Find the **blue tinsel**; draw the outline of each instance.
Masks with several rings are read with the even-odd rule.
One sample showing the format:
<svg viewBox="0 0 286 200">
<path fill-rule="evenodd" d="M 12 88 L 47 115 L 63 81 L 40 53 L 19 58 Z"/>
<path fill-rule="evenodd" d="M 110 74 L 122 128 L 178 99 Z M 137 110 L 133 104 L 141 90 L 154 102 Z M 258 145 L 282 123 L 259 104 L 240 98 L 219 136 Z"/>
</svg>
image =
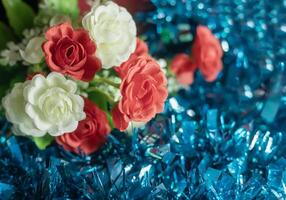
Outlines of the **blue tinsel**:
<svg viewBox="0 0 286 200">
<path fill-rule="evenodd" d="M 181 90 L 177 96 L 168 98 L 164 112 L 151 121 L 144 129 L 134 129 L 132 139 L 116 131 L 109 136 L 107 144 L 97 153 L 89 157 L 79 156 L 66 152 L 55 144 L 42 151 L 38 150 L 30 140 L 9 135 L 9 125 L 5 120 L 1 122 L 0 147 L 0 199 L 209 199 L 213 200 L 286 199 L 286 78 L 285 66 L 286 52 L 286 0 L 235 0 L 231 1 L 221 0 L 152 0 L 157 10 L 138 15 L 138 20 L 144 22 L 148 28 L 144 36 L 150 45 L 152 54 L 156 56 L 172 57 L 176 52 L 189 51 L 195 29 L 198 24 L 208 25 L 221 41 L 224 51 L 224 69 L 215 83 L 209 84 L 198 73 L 194 84 L 187 90 Z"/>
</svg>

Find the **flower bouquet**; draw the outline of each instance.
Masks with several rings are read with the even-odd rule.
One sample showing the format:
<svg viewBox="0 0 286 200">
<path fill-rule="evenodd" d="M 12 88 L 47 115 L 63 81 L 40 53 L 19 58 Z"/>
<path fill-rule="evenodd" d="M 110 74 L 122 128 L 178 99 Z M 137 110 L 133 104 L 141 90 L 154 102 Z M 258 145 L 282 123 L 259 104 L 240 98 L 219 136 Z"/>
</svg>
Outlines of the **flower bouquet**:
<svg viewBox="0 0 286 200">
<path fill-rule="evenodd" d="M 41 0 L 36 13 L 22 0 L 1 0 L 7 16 L 7 24 L 0 22 L 0 96 L 2 100 L 0 108 L 0 199 L 195 199 L 285 199 L 286 140 L 285 111 L 285 44 L 285 19 L 282 2 L 252 1 L 227 1 L 157 0 L 113 0 Z"/>
<path fill-rule="evenodd" d="M 4 30 L 11 30 L 2 23 L 1 33 L 7 37 L 3 42 L 1 54 L 1 68 L 12 74 L 9 84 L 2 92 L 5 96 L 2 100 L 3 111 L 8 121 L 12 123 L 12 133 L 16 135 L 31 138 L 40 149 L 44 149 L 54 140 L 66 150 L 81 154 L 89 154 L 97 150 L 106 140 L 107 135 L 115 128 L 124 131 L 134 124 L 149 122 L 158 113 L 162 112 L 168 94 L 166 77 L 159 64 L 148 53 L 148 46 L 136 36 L 136 25 L 131 15 L 126 9 L 111 1 L 95 1 L 88 4 L 88 10 L 79 10 L 78 1 L 61 1 L 45 0 L 40 4 L 38 13 L 34 14 L 30 7 L 20 0 L 11 2 L 3 0 L 4 5 L 11 27 L 15 31 L 15 40 L 7 42 L 14 37 Z M 18 16 L 15 12 L 20 8 L 22 9 Z"/>
</svg>

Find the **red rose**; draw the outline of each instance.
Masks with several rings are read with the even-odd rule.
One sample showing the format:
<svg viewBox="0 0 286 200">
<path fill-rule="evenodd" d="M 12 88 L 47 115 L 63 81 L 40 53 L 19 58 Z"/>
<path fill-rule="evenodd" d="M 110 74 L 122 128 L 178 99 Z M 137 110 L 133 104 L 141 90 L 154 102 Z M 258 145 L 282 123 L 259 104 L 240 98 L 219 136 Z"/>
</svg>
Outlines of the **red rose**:
<svg viewBox="0 0 286 200">
<path fill-rule="evenodd" d="M 178 81 L 180 83 L 183 85 L 188 85 L 192 84 L 195 70 L 196 70 L 196 66 L 190 57 L 186 54 L 180 53 L 182 54 L 177 54 L 173 60 L 172 59 L 171 67 L 171 71 L 175 74 Z"/>
<path fill-rule="evenodd" d="M 80 13 L 80 15 L 83 15 L 91 9 L 91 0 L 89 3 L 88 0 L 78 0 L 78 6 Z"/>
<path fill-rule="evenodd" d="M 86 118 L 84 120 L 80 121 L 78 126 L 76 130 L 71 133 L 67 133 L 63 135 L 56 137 L 56 142 L 62 146 L 65 150 L 70 151 L 77 153 L 82 152 L 86 154 L 89 154 L 97 150 L 105 143 L 107 134 L 111 131 L 106 114 L 102 111 L 92 102 L 84 97 L 84 110 L 86 114 Z"/>
<path fill-rule="evenodd" d="M 113 120 L 116 128 L 120 129 L 122 131 L 126 129 L 130 121 L 141 122 L 147 122 L 153 118 L 157 113 L 162 112 L 164 107 L 164 103 L 166 99 L 168 94 L 166 84 L 167 86 L 167 81 L 165 75 L 162 71 L 160 67 L 152 58 L 147 55 L 136 57 L 135 56 L 131 58 L 126 62 L 118 68 L 120 74 L 122 69 L 126 74 L 123 78 L 120 88 L 121 95 L 121 99 L 116 107 L 113 109 L 112 114 Z"/>
<path fill-rule="evenodd" d="M 131 59 L 134 59 L 134 57 L 142 56 L 144 55 L 148 55 L 148 48 L 147 44 L 143 41 L 141 39 L 137 38 L 136 48 L 134 52 L 131 54 L 129 58 L 126 62 Z M 120 67 L 116 67 L 114 68 L 115 70 L 121 78 L 125 78 L 124 77 L 129 69 L 129 65 L 124 65 L 125 61 Z"/>
<path fill-rule="evenodd" d="M 147 11 L 153 9 L 153 6 L 150 0 L 137 0 L 136 2 L 133 0 L 115 0 L 114 2 L 123 7 L 124 7 L 132 14 L 139 11 Z M 96 0 L 78 0 L 78 5 L 80 12 L 81 15 L 83 15 L 91 9 L 92 5 L 95 1 Z"/>
<path fill-rule="evenodd" d="M 116 3 L 121 6 L 125 7 L 131 14 L 134 14 L 135 12 L 142 11 L 147 11 L 152 9 L 153 7 L 153 6 L 150 0 L 135 0 L 137 1 L 131 0 L 115 0 L 115 4 Z"/>
<path fill-rule="evenodd" d="M 140 56 L 148 54 L 148 50 L 149 52 L 147 44 L 142 40 L 138 38 L 137 39 L 136 44 L 136 48 L 134 53 L 132 55 Z"/>
<path fill-rule="evenodd" d="M 79 29 L 73 30 L 72 26 L 68 23 L 64 23 L 53 27 L 48 30 L 45 35 L 47 40 L 42 46 L 45 56 L 46 62 L 50 69 L 53 71 L 59 72 L 63 74 L 69 75 L 76 79 L 86 81 L 92 80 L 95 74 L 101 67 L 100 61 L 95 57 L 96 46 L 90 38 L 88 33 L 84 29 Z"/>
<path fill-rule="evenodd" d="M 202 74 L 206 80 L 210 82 L 215 80 L 218 74 L 222 69 L 222 62 L 221 60 L 223 53 L 219 40 L 217 39 L 207 27 L 203 26 L 198 26 L 196 35 L 192 50 L 192 53 L 196 66 L 198 66 Z"/>
</svg>

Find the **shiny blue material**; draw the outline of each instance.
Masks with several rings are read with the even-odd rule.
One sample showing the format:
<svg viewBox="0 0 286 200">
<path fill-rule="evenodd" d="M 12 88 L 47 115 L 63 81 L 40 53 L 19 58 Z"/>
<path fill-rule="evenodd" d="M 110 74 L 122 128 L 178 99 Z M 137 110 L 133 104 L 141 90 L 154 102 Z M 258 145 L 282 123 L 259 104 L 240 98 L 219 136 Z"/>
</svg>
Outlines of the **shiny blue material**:
<svg viewBox="0 0 286 200">
<path fill-rule="evenodd" d="M 143 22 L 148 27 L 143 36 L 149 44 L 153 56 L 167 58 L 172 58 L 176 52 L 189 52 L 195 31 L 195 27 L 199 24 L 207 25 L 220 40 L 224 51 L 224 69 L 215 83 L 206 83 L 200 74 L 196 74 L 194 84 L 187 89 L 179 91 L 178 95 L 168 98 L 164 112 L 148 123 L 144 129 L 134 129 L 132 138 L 114 130 L 108 138 L 108 143 L 98 152 L 90 156 L 79 156 L 65 151 L 55 144 L 42 151 L 38 150 L 29 139 L 11 136 L 9 126 L 5 120 L 1 121 L 0 148 L 0 199 L 148 199 L 208 199 L 213 200 L 286 199 L 286 79 L 285 68 L 286 48 L 286 27 L 285 22 L 286 0 L 236 0 L 232 1 L 220 0 L 152 0 L 156 8 L 154 11 L 139 14 L 136 19 Z"/>
</svg>

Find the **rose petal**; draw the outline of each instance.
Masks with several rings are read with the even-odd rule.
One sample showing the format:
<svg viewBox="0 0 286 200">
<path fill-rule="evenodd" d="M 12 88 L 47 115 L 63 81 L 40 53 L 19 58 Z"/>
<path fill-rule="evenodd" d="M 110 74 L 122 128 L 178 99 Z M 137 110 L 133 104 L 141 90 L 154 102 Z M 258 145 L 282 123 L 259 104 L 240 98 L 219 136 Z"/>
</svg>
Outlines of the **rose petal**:
<svg viewBox="0 0 286 200">
<path fill-rule="evenodd" d="M 115 127 L 119 129 L 121 131 L 122 131 L 126 130 L 129 124 L 129 121 L 128 121 L 126 116 L 123 115 L 118 108 L 118 106 L 116 106 L 112 111 L 112 116 Z"/>
</svg>

